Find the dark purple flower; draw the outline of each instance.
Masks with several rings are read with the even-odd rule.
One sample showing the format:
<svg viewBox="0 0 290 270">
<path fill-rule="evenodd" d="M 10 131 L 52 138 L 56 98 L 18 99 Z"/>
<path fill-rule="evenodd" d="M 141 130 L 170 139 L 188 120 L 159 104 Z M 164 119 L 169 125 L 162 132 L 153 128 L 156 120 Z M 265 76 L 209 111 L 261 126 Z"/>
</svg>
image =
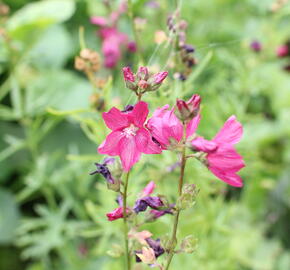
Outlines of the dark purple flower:
<svg viewBox="0 0 290 270">
<path fill-rule="evenodd" d="M 193 46 L 188 44 L 184 44 L 186 45 L 183 45 L 183 49 L 188 53 L 193 53 L 195 50 Z"/>
<path fill-rule="evenodd" d="M 97 170 L 94 171 L 90 173 L 90 175 L 99 174 L 100 174 L 106 179 L 108 183 L 113 184 L 114 184 L 115 181 L 111 174 L 111 173 L 108 168 L 107 165 L 114 162 L 115 159 L 113 158 L 106 158 L 103 163 L 95 163 Z"/>
<path fill-rule="evenodd" d="M 156 210 L 164 205 L 160 198 L 158 197 L 154 197 L 149 196 L 142 198 L 136 201 L 134 208 L 134 211 L 137 213 L 146 211 L 147 207 L 149 207 Z"/>
<path fill-rule="evenodd" d="M 254 41 L 252 42 L 251 42 L 250 46 L 252 50 L 256 52 L 260 52 L 262 49 L 262 44 L 258 41 Z"/>
<path fill-rule="evenodd" d="M 155 240 L 151 238 L 147 238 L 146 241 L 150 247 L 154 250 L 155 256 L 157 258 L 165 252 L 163 248 L 162 247 L 160 241 L 161 243 L 160 239 L 157 239 Z"/>
<path fill-rule="evenodd" d="M 134 106 L 129 104 L 129 105 L 126 106 L 122 112 L 128 112 L 133 110 L 134 108 Z"/>
</svg>

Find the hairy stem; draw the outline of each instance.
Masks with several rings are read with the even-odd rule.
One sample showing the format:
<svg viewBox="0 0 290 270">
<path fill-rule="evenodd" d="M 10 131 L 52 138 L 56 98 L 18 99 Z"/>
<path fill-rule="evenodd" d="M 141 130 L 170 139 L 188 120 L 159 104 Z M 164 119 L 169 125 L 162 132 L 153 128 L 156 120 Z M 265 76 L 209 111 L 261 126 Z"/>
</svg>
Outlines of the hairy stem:
<svg viewBox="0 0 290 270">
<path fill-rule="evenodd" d="M 183 123 L 183 132 L 182 151 L 181 164 L 179 181 L 178 188 L 178 196 L 179 198 L 182 194 L 182 190 L 184 179 L 184 175 L 187 158 L 186 160 L 186 125 L 187 124 Z M 175 252 L 175 247 L 177 243 L 177 237 L 176 237 L 179 219 L 180 213 L 180 209 L 178 209 L 176 214 L 175 217 L 174 222 L 173 229 L 170 242 L 170 248 L 168 258 L 166 263 L 165 270 L 168 270 Z"/>
<path fill-rule="evenodd" d="M 124 186 L 123 199 L 123 213 L 124 231 L 124 235 L 125 249 L 125 253 L 126 269 L 129 270 L 131 269 L 130 256 L 129 252 L 128 233 L 127 214 L 127 191 L 129 180 L 129 171 L 126 175 Z"/>
</svg>

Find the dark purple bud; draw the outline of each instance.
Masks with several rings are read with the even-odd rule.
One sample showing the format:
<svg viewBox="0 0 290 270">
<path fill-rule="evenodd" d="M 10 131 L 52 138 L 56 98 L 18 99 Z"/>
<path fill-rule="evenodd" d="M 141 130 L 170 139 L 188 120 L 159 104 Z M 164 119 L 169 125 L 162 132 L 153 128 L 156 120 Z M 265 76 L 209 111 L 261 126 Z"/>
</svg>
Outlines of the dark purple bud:
<svg viewBox="0 0 290 270">
<path fill-rule="evenodd" d="M 103 164 L 99 163 L 95 163 L 95 164 L 97 168 L 98 169 L 90 173 L 90 175 L 99 174 L 100 174 L 106 179 L 108 183 L 113 184 L 114 184 L 115 181 L 114 180 L 111 174 L 111 173 L 108 168 L 107 165 L 106 160 Z"/>
<path fill-rule="evenodd" d="M 184 74 L 180 73 L 178 77 L 180 79 L 178 80 L 185 81 L 186 80 L 186 76 Z"/>
<path fill-rule="evenodd" d="M 140 254 L 143 252 L 139 250 L 137 251 L 135 251 L 135 257 L 137 263 L 140 263 L 141 261 L 141 260 L 136 254 Z"/>
<path fill-rule="evenodd" d="M 183 47 L 184 50 L 188 53 L 193 53 L 195 50 L 193 46 L 188 44 L 185 44 Z"/>
<path fill-rule="evenodd" d="M 258 41 L 253 41 L 250 45 L 251 49 L 256 52 L 260 52 L 262 49 L 262 44 Z"/>
<path fill-rule="evenodd" d="M 160 240 L 160 239 L 155 240 L 151 238 L 147 238 L 146 241 L 150 247 L 154 250 L 155 256 L 157 258 L 165 252 L 165 251 L 161 245 Z"/>
<path fill-rule="evenodd" d="M 158 197 L 154 197 L 149 196 L 142 198 L 136 201 L 134 208 L 134 211 L 137 213 L 146 211 L 147 207 L 149 207 L 156 210 L 164 205 L 160 198 Z"/>
</svg>

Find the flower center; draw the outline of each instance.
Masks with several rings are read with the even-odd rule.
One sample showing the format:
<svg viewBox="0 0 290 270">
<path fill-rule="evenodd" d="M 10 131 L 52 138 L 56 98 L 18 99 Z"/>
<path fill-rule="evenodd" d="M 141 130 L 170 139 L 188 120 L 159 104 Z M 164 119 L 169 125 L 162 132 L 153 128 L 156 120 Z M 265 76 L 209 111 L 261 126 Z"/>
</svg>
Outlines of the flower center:
<svg viewBox="0 0 290 270">
<path fill-rule="evenodd" d="M 127 138 L 132 137 L 130 136 L 135 136 L 137 131 L 138 131 L 138 127 L 137 127 L 132 124 L 130 124 L 130 126 L 124 129 L 123 132 Z"/>
</svg>

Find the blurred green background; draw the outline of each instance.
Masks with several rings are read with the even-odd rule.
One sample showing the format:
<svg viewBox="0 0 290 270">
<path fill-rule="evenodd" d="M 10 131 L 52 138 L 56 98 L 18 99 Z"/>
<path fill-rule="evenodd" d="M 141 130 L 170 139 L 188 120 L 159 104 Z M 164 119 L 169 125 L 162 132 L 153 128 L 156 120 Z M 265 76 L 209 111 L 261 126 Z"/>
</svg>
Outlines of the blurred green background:
<svg viewBox="0 0 290 270">
<path fill-rule="evenodd" d="M 96 34 L 97 28 L 89 23 L 91 15 L 108 15 L 101 0 L 48 0 L 44 1 L 8 0 L 1 3 L 10 6 L 10 13 L 1 16 L 0 37 L 0 260 L 0 270 L 71 270 L 122 269 L 123 259 L 111 257 L 122 243 L 122 221 L 107 222 L 105 214 L 115 208 L 115 193 L 106 189 L 105 181 L 99 176 L 88 176 L 94 168 L 93 164 L 103 158 L 96 150 L 108 132 L 101 118 L 101 112 L 95 109 L 90 100 L 94 90 L 86 76 L 74 69 L 74 57 L 80 53 L 79 27 L 83 25 L 87 47 L 100 52 L 101 42 Z M 196 205 L 182 214 L 179 237 L 191 234 L 199 239 L 197 251 L 190 255 L 176 255 L 173 260 L 172 269 L 225 270 L 290 270 L 290 74 L 282 69 L 285 60 L 278 59 L 275 54 L 276 48 L 290 37 L 290 3 L 275 9 L 275 0 L 231 0 L 193 1 L 183 0 L 180 17 L 188 22 L 187 43 L 195 45 L 198 63 L 185 83 L 175 79 L 169 66 L 169 77 L 165 85 L 156 92 L 144 96 L 152 112 L 156 107 L 174 103 L 175 97 L 188 98 L 195 92 L 203 96 L 202 121 L 198 131 L 207 138 L 211 138 L 230 115 L 235 114 L 244 127 L 244 137 L 237 150 L 244 156 L 247 167 L 241 171 L 245 186 L 241 189 L 233 188 L 217 179 L 200 164 L 194 160 L 190 161 L 186 171 L 186 181 L 197 185 L 200 190 Z M 154 43 L 154 35 L 157 30 L 167 31 L 166 22 L 167 16 L 174 11 L 175 1 L 163 0 L 156 1 L 159 7 L 146 4 L 153 1 L 133 0 L 134 16 L 148 20 L 139 36 L 142 42 L 142 53 L 146 63 L 150 62 L 152 70 L 164 70 L 170 49 Z M 129 201 L 133 202 L 136 194 L 152 179 L 157 183 L 157 192 L 174 199 L 176 195 L 178 170 L 169 173 L 168 168 L 178 160 L 174 153 L 166 152 L 161 156 L 143 156 L 132 172 Z M 138 64 L 136 55 L 125 53 L 117 68 L 110 70 L 102 68 L 95 74 L 101 78 L 109 78 L 102 91 L 106 110 L 115 105 L 120 107 L 136 102 L 136 98 L 125 88 L 121 72 L 121 67 L 131 64 L 136 71 Z M 171 230 L 172 216 L 164 216 L 156 222 L 142 227 L 152 231 L 154 238 L 162 237 Z M 129 17 L 124 13 L 119 22 L 119 29 L 133 38 Z M 254 40 L 259 40 L 264 48 L 260 53 L 253 52 L 248 45 Z M 110 1 L 115 8 L 118 1 Z"/>
</svg>

